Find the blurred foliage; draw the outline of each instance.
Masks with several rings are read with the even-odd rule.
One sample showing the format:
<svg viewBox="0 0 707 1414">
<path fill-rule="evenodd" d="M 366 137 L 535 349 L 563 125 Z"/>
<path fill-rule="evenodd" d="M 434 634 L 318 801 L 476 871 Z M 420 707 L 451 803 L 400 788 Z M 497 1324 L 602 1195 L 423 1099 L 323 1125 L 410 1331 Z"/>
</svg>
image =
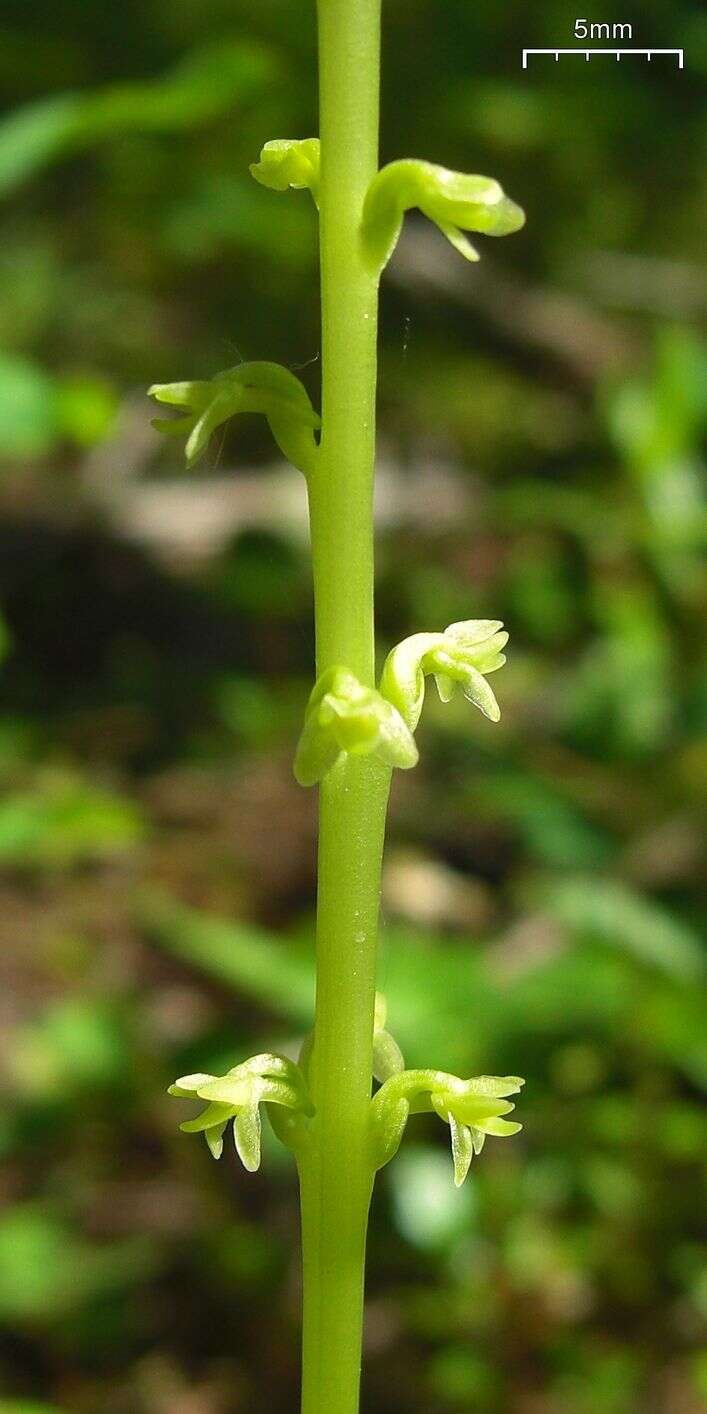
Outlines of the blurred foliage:
<svg viewBox="0 0 707 1414">
<path fill-rule="evenodd" d="M 371 1233 L 365 1410 L 436 1414 L 698 1414 L 707 1400 L 707 1269 L 701 1213 L 705 1154 L 704 899 L 707 673 L 704 651 L 704 463 L 707 392 L 703 90 L 707 25 L 694 0 L 622 10 L 638 44 L 685 45 L 686 60 L 519 64 L 521 47 L 573 42 L 563 6 L 386 0 L 383 159 L 414 156 L 496 176 L 529 214 L 523 234 L 491 246 L 472 271 L 413 216 L 386 279 L 382 308 L 379 587 L 381 655 L 405 634 L 473 616 L 503 616 L 512 634 L 497 728 L 429 697 L 419 735 L 422 763 L 395 786 L 384 892 L 380 982 L 408 1063 L 527 1075 L 522 1135 L 512 1147 L 489 1144 L 464 1190 L 454 1191 L 440 1127 L 420 1116 L 376 1192 Z M 315 803 L 291 781 L 291 756 L 312 676 L 311 594 L 300 478 L 281 469 L 257 419 L 227 430 L 204 469 L 186 477 L 178 447 L 151 432 L 145 387 L 174 378 L 207 378 L 242 359 L 278 359 L 297 372 L 318 404 L 315 216 L 304 196 L 276 199 L 247 175 L 265 140 L 316 132 L 314 11 L 282 0 L 21 5 L 10 0 L 0 24 L 0 276 L 0 780 L 0 1160 L 0 1414 L 230 1414 L 297 1403 L 297 1198 L 290 1160 L 272 1141 L 257 1177 L 215 1164 L 178 1134 L 164 1091 L 174 1073 L 221 1068 L 265 1046 L 294 1051 L 311 1018 Z"/>
</svg>

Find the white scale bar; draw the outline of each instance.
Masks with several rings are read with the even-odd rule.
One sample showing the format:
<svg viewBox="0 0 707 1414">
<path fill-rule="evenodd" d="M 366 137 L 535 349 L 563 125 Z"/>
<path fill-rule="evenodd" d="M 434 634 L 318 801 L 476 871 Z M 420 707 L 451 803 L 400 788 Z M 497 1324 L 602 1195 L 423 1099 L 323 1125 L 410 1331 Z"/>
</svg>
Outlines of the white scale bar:
<svg viewBox="0 0 707 1414">
<path fill-rule="evenodd" d="M 621 55 L 646 55 L 649 63 L 652 55 L 666 54 L 678 56 L 678 65 L 681 70 L 684 66 L 684 49 L 680 48 L 667 49 L 655 48 L 646 49 L 630 48 L 594 48 L 590 49 L 574 48 L 530 48 L 522 50 L 522 68 L 528 68 L 528 55 L 552 54 L 558 62 L 560 54 L 584 54 L 585 60 L 589 61 L 592 55 L 614 55 L 619 62 Z"/>
</svg>

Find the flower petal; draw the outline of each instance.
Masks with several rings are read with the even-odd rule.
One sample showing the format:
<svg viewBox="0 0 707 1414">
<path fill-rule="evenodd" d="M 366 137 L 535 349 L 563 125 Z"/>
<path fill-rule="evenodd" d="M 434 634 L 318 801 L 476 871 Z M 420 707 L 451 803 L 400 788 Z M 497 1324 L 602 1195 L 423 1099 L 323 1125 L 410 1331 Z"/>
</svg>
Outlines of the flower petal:
<svg viewBox="0 0 707 1414">
<path fill-rule="evenodd" d="M 201 1086 L 210 1082 L 214 1077 L 210 1075 L 202 1073 L 196 1073 L 179 1078 L 168 1089 L 168 1094 L 179 1097 L 194 1097 Z"/>
<path fill-rule="evenodd" d="M 454 248 L 466 259 L 472 262 L 478 262 L 481 258 L 479 253 L 465 234 L 457 226 L 440 221 L 435 221 L 438 228 Z"/>
<path fill-rule="evenodd" d="M 153 398 L 158 402 L 171 406 L 188 408 L 194 411 L 199 411 L 207 406 L 213 395 L 213 389 L 211 383 L 207 380 L 186 380 L 168 384 L 153 384 L 148 390 L 147 395 Z"/>
<path fill-rule="evenodd" d="M 214 1126 L 204 1131 L 205 1140 L 214 1159 L 219 1160 L 223 1154 L 224 1141 L 223 1137 L 228 1121 L 224 1119 L 223 1123 Z"/>
<path fill-rule="evenodd" d="M 372 1156 L 374 1168 L 379 1169 L 392 1160 L 400 1147 L 411 1108 L 406 1099 L 402 1097 L 391 1101 L 384 1106 L 376 1105 L 376 1097 L 374 1097 L 373 1106 L 374 1121 L 372 1136 L 373 1151 Z"/>
<path fill-rule="evenodd" d="M 253 1087 L 258 1084 L 258 1079 L 247 1076 L 228 1076 L 208 1079 L 208 1082 L 201 1086 L 198 1093 L 203 1099 L 229 1106 L 233 1108 L 249 1103 L 253 1097 Z"/>
<path fill-rule="evenodd" d="M 480 671 L 468 664 L 462 683 L 462 690 L 465 697 L 481 710 L 484 715 L 491 721 L 496 722 L 500 720 L 500 709 L 494 694 Z"/>
<path fill-rule="evenodd" d="M 298 784 L 304 787 L 309 787 L 318 783 L 333 767 L 341 754 L 341 749 L 334 737 L 323 731 L 315 719 L 305 722 L 297 745 L 293 767 L 294 776 Z"/>
<path fill-rule="evenodd" d="M 152 418 L 150 425 L 156 430 L 167 436 L 177 436 L 188 435 L 194 424 L 194 415 L 190 413 L 184 416 L 169 418 Z"/>
<path fill-rule="evenodd" d="M 486 1134 L 498 1137 L 509 1137 L 519 1132 L 524 1127 L 520 1123 L 513 1121 L 507 1121 L 501 1118 L 490 1118 L 482 1122 L 482 1126 L 483 1130 Z"/>
<path fill-rule="evenodd" d="M 466 647 L 474 646 L 487 640 L 503 628 L 503 621 L 491 620 L 470 620 L 466 621 L 458 621 L 448 625 L 444 632 L 445 639 L 451 639 Z"/>
<path fill-rule="evenodd" d="M 210 1128 L 227 1122 L 233 1116 L 233 1106 L 217 1103 L 211 1103 L 194 1119 L 183 1122 L 180 1126 L 181 1131 L 187 1133 L 200 1133 Z"/>
<path fill-rule="evenodd" d="M 393 1037 L 387 1030 L 380 1028 L 374 1032 L 373 1045 L 373 1072 L 375 1079 L 382 1083 L 391 1076 L 402 1072 L 405 1068 L 405 1061 L 399 1046 Z"/>
<path fill-rule="evenodd" d="M 509 1095 L 518 1093 L 523 1087 L 525 1082 L 521 1077 L 513 1076 L 502 1077 L 482 1075 L 474 1077 L 467 1082 L 468 1093 L 475 1095 L 492 1098 L 505 1098 Z"/>
<path fill-rule="evenodd" d="M 452 700 L 457 685 L 452 677 L 447 674 L 441 673 L 435 673 L 435 681 L 440 699 L 443 703 L 447 703 Z"/>
<path fill-rule="evenodd" d="M 186 455 L 187 463 L 190 467 L 206 449 L 213 433 L 238 410 L 238 399 L 234 395 L 223 392 L 215 396 L 196 422 L 186 443 Z"/>
<path fill-rule="evenodd" d="M 507 1100 L 473 1095 L 466 1095 L 459 1097 L 447 1097 L 449 1105 L 463 1122 L 482 1127 L 488 1118 L 495 1118 L 512 1112 L 515 1107 L 513 1103 Z"/>
<path fill-rule="evenodd" d="M 423 706 L 425 686 L 422 664 L 423 658 L 444 640 L 441 633 L 417 633 L 403 640 L 392 649 L 386 660 L 380 682 L 380 690 L 383 696 L 396 707 L 412 732 L 417 727 Z"/>
</svg>

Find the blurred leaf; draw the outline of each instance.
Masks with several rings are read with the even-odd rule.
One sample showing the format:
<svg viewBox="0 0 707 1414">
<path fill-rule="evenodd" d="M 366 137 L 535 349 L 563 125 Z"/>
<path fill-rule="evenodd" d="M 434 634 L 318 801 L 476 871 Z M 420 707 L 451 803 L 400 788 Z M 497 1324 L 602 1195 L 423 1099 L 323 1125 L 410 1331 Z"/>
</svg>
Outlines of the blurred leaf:
<svg viewBox="0 0 707 1414">
<path fill-rule="evenodd" d="M 594 938 L 622 948 L 641 961 L 662 971 L 667 975 L 686 980 L 697 980 L 705 976 L 705 960 L 699 938 L 686 923 L 679 921 L 659 905 L 617 881 L 587 877 L 550 881 L 543 888 L 543 902 L 548 911 L 575 934 Z"/>
<path fill-rule="evenodd" d="M 656 1055 L 667 1060 L 679 1074 L 687 1076 L 690 1081 L 707 1089 L 707 1031 L 704 1024 L 705 1007 L 703 987 L 686 986 L 684 981 L 670 988 L 651 992 L 638 998 L 638 1005 L 634 1012 L 636 1033 L 642 1039 L 646 1056 Z"/>
<path fill-rule="evenodd" d="M 574 1367 L 559 1377 L 553 1384 L 559 1407 L 572 1410 L 574 1414 L 624 1414 L 628 1410 L 636 1407 L 635 1399 L 640 1387 L 641 1363 L 640 1353 L 616 1346 L 605 1348 L 595 1341 L 588 1341 L 585 1350 L 581 1348 L 566 1352 L 565 1363 Z"/>
<path fill-rule="evenodd" d="M 66 1100 L 82 1089 L 94 1092 L 123 1078 L 129 1063 L 125 1042 L 114 1014 L 105 1005 L 92 997 L 84 999 L 66 998 L 52 1007 L 35 1023 L 15 1031 L 8 1057 L 8 1068 L 23 1097 Z"/>
<path fill-rule="evenodd" d="M 35 364 L 18 356 L 0 352 L 0 455 L 31 458 L 41 456 L 51 449 L 56 437 L 57 425 L 55 384 L 52 379 Z"/>
<path fill-rule="evenodd" d="M 17 355 L 0 352 L 0 456 L 30 459 L 47 455 L 61 437 L 84 447 L 92 446 L 107 434 L 116 412 L 117 400 L 115 393 L 106 381 L 95 375 L 77 376 L 58 381 L 36 364 Z"/>
<path fill-rule="evenodd" d="M 537 858 L 557 867 L 578 867 L 604 863 L 611 857 L 612 843 L 607 833 L 585 819 L 572 801 L 564 798 L 560 786 L 519 770 L 501 769 L 496 774 L 483 776 L 473 784 L 473 794 L 512 823 L 520 832 L 526 849 Z"/>
<path fill-rule="evenodd" d="M 628 379 L 606 393 L 605 407 L 609 428 L 632 473 L 651 523 L 646 546 L 659 567 L 668 573 L 671 583 L 680 588 L 690 585 L 699 574 L 695 553 L 704 546 L 707 535 L 707 502 L 699 459 L 700 446 L 707 423 L 707 346 L 689 329 L 667 327 L 658 333 L 652 370 L 648 377 Z"/>
<path fill-rule="evenodd" d="M 410 1064 L 429 1064 L 432 1054 L 437 1065 L 450 1068 L 471 1053 L 480 1059 L 489 1023 L 486 1015 L 491 989 L 480 954 L 466 946 L 451 945 L 404 929 L 386 927 L 381 946 L 379 984 L 389 997 L 391 1025 Z M 312 1023 L 314 992 L 314 947 L 309 937 L 301 943 L 280 939 L 250 925 L 234 923 L 187 908 L 164 893 L 144 892 L 138 900 L 138 919 L 149 935 L 165 949 L 238 991 L 242 992 L 307 1030 Z"/>
<path fill-rule="evenodd" d="M 226 246 L 233 245 L 281 267 L 306 268 L 313 266 L 316 249 L 316 216 L 309 207 L 296 202 L 280 204 L 273 220 L 272 198 L 245 178 L 231 173 L 205 173 L 188 194 L 179 198 L 170 209 L 165 219 L 163 239 L 168 250 L 183 260 L 192 262 L 211 259 Z"/>
<path fill-rule="evenodd" d="M 574 568 L 561 545 L 550 536 L 530 538 L 525 534 L 510 551 L 506 569 L 507 591 L 513 609 L 508 621 L 514 624 L 514 633 L 525 630 L 540 644 L 560 644 L 577 633 L 577 600 L 571 572 Z"/>
<path fill-rule="evenodd" d="M 0 125 L 0 195 L 10 191 L 17 185 L 58 155 L 75 140 L 81 125 L 82 104 L 80 99 L 71 94 L 42 100 L 7 116 Z"/>
<path fill-rule="evenodd" d="M 565 676 L 564 709 L 572 734 L 596 753 L 613 758 L 642 759 L 665 747 L 678 723 L 683 675 L 675 659 L 675 640 L 658 595 L 647 582 L 620 577 L 615 581 L 605 574 L 594 586 L 593 605 L 601 635 L 590 643 L 572 673 Z"/>
<path fill-rule="evenodd" d="M 633 940 L 625 959 L 583 944 L 546 957 L 507 979 L 496 976 L 492 957 L 466 943 L 452 944 L 411 929 L 386 925 L 381 938 L 378 984 L 388 998 L 390 1023 L 410 1065 L 434 1063 L 441 1067 L 473 1073 L 493 1064 L 498 1068 L 501 1056 L 518 1054 L 518 1038 L 530 1031 L 565 1036 L 589 1027 L 610 1030 L 623 1024 L 630 1009 L 638 1016 L 657 1013 L 655 1026 L 680 1068 L 699 1067 L 699 1002 L 696 998 L 697 1031 L 690 1027 L 683 999 L 637 992 L 631 966 L 637 950 L 642 961 L 656 962 L 655 943 L 644 945 L 641 921 L 639 950 Z M 138 919 L 151 937 L 168 951 L 306 1030 L 311 1024 L 314 983 L 314 950 L 310 941 L 282 940 L 250 925 L 234 923 L 187 908 L 165 894 L 149 890 L 138 899 Z M 595 919 L 594 905 L 588 913 L 584 891 L 571 895 L 572 909 L 545 887 L 547 909 L 578 933 L 616 945 L 614 913 L 601 929 L 587 926 L 587 918 Z M 694 976 L 694 944 L 665 963 L 664 949 L 674 936 L 670 927 L 657 954 L 661 969 L 671 976 Z M 675 937 L 684 938 L 677 923 Z M 629 909 L 633 929 L 636 915 Z"/>
<path fill-rule="evenodd" d="M 707 416 L 707 349 L 696 334 L 688 328 L 668 327 L 658 333 L 651 375 L 646 381 L 625 381 L 616 387 L 606 406 L 609 426 L 619 446 L 635 463 L 642 475 L 649 477 L 661 468 L 665 477 L 670 466 L 694 449 Z M 666 487 L 666 509 L 670 501 L 670 487 Z M 660 485 L 655 485 L 654 491 L 660 495 Z"/>
<path fill-rule="evenodd" d="M 428 1381 L 434 1397 L 447 1405 L 465 1410 L 498 1407 L 501 1379 L 501 1372 L 495 1369 L 490 1358 L 485 1359 L 465 1345 L 444 1347 L 430 1362 L 428 1373 Z"/>
<path fill-rule="evenodd" d="M 71 775 L 47 773 L 33 789 L 6 796 L 0 803 L 0 864 L 31 866 L 41 864 L 66 867 L 82 860 L 104 857 L 134 846 L 144 835 L 144 822 L 139 808 L 136 804 Z"/>
<path fill-rule="evenodd" d="M 289 749 L 301 726 L 302 704 L 307 695 L 307 685 L 291 679 L 276 684 L 262 678 L 243 674 L 232 674 L 219 679 L 213 686 L 214 710 L 228 732 L 229 750 L 234 738 L 239 748 L 257 753 L 285 747 Z"/>
<path fill-rule="evenodd" d="M 584 1031 L 607 1031 L 612 1035 L 621 1027 L 628 1006 L 627 991 L 630 985 L 631 969 L 625 958 L 586 945 L 569 947 L 556 955 L 552 949 L 549 956 L 540 956 L 535 965 L 527 966 L 508 984 L 504 1006 L 494 1022 L 502 1030 L 507 1027 L 516 1036 L 546 1034 L 555 1037 L 573 1037 Z"/>
<path fill-rule="evenodd" d="M 169 75 L 151 82 L 114 85 L 96 93 L 53 96 L 9 115 L 0 125 L 0 195 L 6 195 L 55 159 L 128 132 L 178 132 L 207 123 L 238 101 L 245 104 L 273 79 L 275 68 L 271 51 L 254 41 L 224 37 L 185 57 Z"/>
<path fill-rule="evenodd" d="M 150 1245 L 141 1239 L 93 1247 L 78 1237 L 57 1217 L 36 1203 L 13 1206 L 0 1218 L 0 1323 L 32 1323 L 56 1320 L 65 1316 L 87 1301 L 147 1277 L 154 1265 Z"/>
<path fill-rule="evenodd" d="M 313 958 L 303 957 L 265 932 L 250 925 L 233 923 L 184 907 L 164 893 L 152 891 L 142 893 L 138 901 L 138 920 L 151 936 L 171 953 L 238 991 L 242 991 L 297 1023 L 309 1027 L 313 1013 L 314 981 Z"/>
<path fill-rule="evenodd" d="M 63 379 L 56 388 L 56 408 L 58 429 L 61 435 L 81 447 L 92 447 L 108 434 L 114 421 L 118 405 L 116 392 L 109 382 L 98 375 L 86 373 Z"/>
</svg>

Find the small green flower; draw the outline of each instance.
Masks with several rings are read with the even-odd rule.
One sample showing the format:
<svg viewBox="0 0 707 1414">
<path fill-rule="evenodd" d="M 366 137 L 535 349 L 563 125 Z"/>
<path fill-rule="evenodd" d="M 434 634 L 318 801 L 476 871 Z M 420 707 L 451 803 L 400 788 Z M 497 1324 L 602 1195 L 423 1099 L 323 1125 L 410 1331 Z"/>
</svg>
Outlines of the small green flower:
<svg viewBox="0 0 707 1414">
<path fill-rule="evenodd" d="M 481 1153 L 486 1136 L 509 1137 L 520 1131 L 522 1126 L 519 1122 L 505 1120 L 503 1116 L 513 1111 L 515 1106 L 504 1097 L 518 1092 L 524 1083 L 519 1077 L 495 1077 L 482 1076 L 464 1082 L 450 1076 L 450 1083 L 430 1092 L 430 1102 L 433 1109 L 450 1127 L 455 1186 L 460 1187 L 468 1173 L 473 1156 Z"/>
<path fill-rule="evenodd" d="M 291 189 L 309 189 L 316 205 L 318 201 L 320 162 L 320 139 L 310 138 L 302 140 L 273 140 L 266 143 L 261 150 L 259 161 L 250 165 L 250 171 L 255 180 L 264 186 L 279 192 Z"/>
<path fill-rule="evenodd" d="M 472 620 L 452 624 L 442 633 L 419 633 L 404 640 L 391 651 L 385 663 L 380 685 L 381 693 L 395 705 L 412 732 L 416 729 L 423 706 L 426 675 L 434 675 L 440 697 L 445 702 L 450 700 L 458 685 L 464 695 L 492 721 L 499 721 L 500 710 L 493 692 L 485 679 L 487 675 L 502 667 L 506 660 L 502 651 L 510 637 L 499 620 Z"/>
<path fill-rule="evenodd" d="M 247 1171 L 256 1171 L 260 1164 L 261 1123 L 259 1106 L 263 1103 L 278 1105 L 310 1116 L 313 1112 L 301 1073 L 296 1065 L 285 1057 L 271 1054 L 261 1054 L 239 1064 L 222 1077 L 199 1073 L 182 1077 L 169 1087 L 168 1094 L 180 1098 L 199 1098 L 208 1101 L 205 1109 L 195 1118 L 182 1123 L 179 1128 L 186 1133 L 203 1133 L 213 1157 L 219 1159 L 223 1151 L 223 1136 L 229 1122 L 233 1121 L 235 1146 Z"/>
<path fill-rule="evenodd" d="M 302 383 L 284 366 L 267 362 L 249 362 L 221 372 L 210 380 L 199 380 L 152 386 L 147 393 L 161 403 L 188 410 L 187 414 L 174 420 L 155 419 L 152 426 L 170 435 L 187 435 L 186 456 L 190 467 L 203 454 L 213 433 L 232 416 L 241 413 L 260 413 L 266 416 L 275 440 L 285 456 L 307 475 L 318 451 L 313 432 L 322 424 Z"/>
<path fill-rule="evenodd" d="M 452 245 L 468 260 L 479 260 L 479 254 L 463 233 L 469 231 L 498 236 L 514 233 L 523 226 L 525 219 L 522 209 L 507 197 L 496 180 L 482 176 L 459 173 L 422 160 L 404 159 L 385 165 L 372 180 L 365 198 L 361 233 L 364 247 L 373 268 L 381 272 L 389 260 L 399 239 L 405 211 L 417 207 L 435 223 Z"/>
<path fill-rule="evenodd" d="M 440 1071 L 422 1069 L 395 1073 L 385 1081 L 371 1102 L 374 1164 L 378 1169 L 393 1158 L 401 1142 L 409 1114 L 434 1111 L 450 1126 L 455 1185 L 460 1186 L 466 1178 L 473 1156 L 481 1152 L 487 1135 L 506 1137 L 517 1133 L 522 1127 L 519 1123 L 503 1118 L 515 1108 L 506 1097 L 519 1091 L 525 1082 L 519 1077 L 481 1076 L 466 1080 Z"/>
<path fill-rule="evenodd" d="M 305 720 L 295 756 L 294 773 L 299 784 L 306 786 L 315 784 L 329 771 L 343 753 L 354 755 L 376 754 L 387 766 L 406 769 L 415 765 L 418 759 L 418 752 L 410 730 L 393 704 L 374 689 L 364 687 L 356 677 L 343 667 L 335 667 L 324 673 L 315 685 L 305 712 Z"/>
</svg>

